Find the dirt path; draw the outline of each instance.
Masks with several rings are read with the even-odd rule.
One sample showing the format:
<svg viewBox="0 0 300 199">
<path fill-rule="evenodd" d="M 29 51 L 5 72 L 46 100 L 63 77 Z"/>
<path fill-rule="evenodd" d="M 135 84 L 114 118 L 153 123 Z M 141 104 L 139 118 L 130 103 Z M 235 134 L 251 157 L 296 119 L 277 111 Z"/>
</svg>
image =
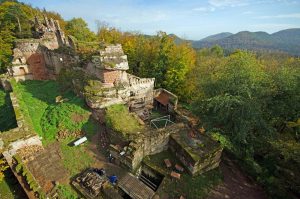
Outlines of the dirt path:
<svg viewBox="0 0 300 199">
<path fill-rule="evenodd" d="M 242 172 L 238 166 L 227 157 L 224 157 L 220 165 L 221 170 L 224 176 L 224 183 L 216 187 L 212 190 L 207 198 L 208 199 L 266 199 L 268 198 L 263 189 L 254 182 L 247 176 Z"/>
<path fill-rule="evenodd" d="M 97 168 L 103 168 L 107 171 L 107 175 L 116 175 L 120 178 L 125 175 L 126 171 L 126 170 L 108 161 L 108 157 L 104 154 L 106 154 L 109 143 L 109 139 L 108 138 L 107 133 L 103 127 L 100 127 L 99 132 L 98 132 L 92 137 L 92 141 L 88 147 L 87 154 L 88 152 L 92 158 L 93 156 L 94 161 L 93 162 L 92 167 Z"/>
</svg>

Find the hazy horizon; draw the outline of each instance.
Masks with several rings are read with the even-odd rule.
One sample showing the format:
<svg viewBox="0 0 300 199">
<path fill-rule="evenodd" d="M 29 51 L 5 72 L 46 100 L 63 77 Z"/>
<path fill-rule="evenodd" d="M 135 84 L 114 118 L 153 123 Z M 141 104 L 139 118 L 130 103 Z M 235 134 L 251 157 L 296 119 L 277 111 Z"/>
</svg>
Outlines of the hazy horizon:
<svg viewBox="0 0 300 199">
<path fill-rule="evenodd" d="M 108 2 L 103 0 L 41 0 L 37 1 L 33 0 L 21 0 L 21 2 L 28 3 L 34 7 L 45 8 L 46 10 L 58 12 L 64 19 L 69 20 L 74 17 L 81 17 L 88 22 L 90 29 L 96 32 L 96 20 L 104 21 L 115 27 L 123 31 L 137 31 L 146 34 L 152 35 L 161 30 L 171 34 L 175 34 L 180 37 L 193 40 L 199 40 L 208 36 L 224 32 L 229 32 L 234 34 L 241 31 L 249 31 L 253 32 L 262 31 L 266 32 L 270 34 L 284 29 L 295 28 L 300 28 L 300 0 L 206 0 L 202 1 L 192 0 L 188 1 L 182 0 L 167 0 L 163 1 L 157 0 L 148 1 L 144 0 L 116 0 L 112 2 Z"/>
</svg>

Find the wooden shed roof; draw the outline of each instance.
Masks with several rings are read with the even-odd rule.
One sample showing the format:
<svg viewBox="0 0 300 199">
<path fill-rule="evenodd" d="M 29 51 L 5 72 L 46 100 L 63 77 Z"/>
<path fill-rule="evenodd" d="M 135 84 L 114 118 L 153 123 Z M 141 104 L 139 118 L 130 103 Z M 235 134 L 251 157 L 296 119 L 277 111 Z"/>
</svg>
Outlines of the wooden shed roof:
<svg viewBox="0 0 300 199">
<path fill-rule="evenodd" d="M 155 100 L 156 100 L 160 103 L 165 106 L 169 103 L 170 96 L 165 92 L 161 92 L 156 98 L 155 96 Z"/>
<path fill-rule="evenodd" d="M 120 179 L 118 183 L 119 187 L 131 197 L 134 199 L 150 199 L 154 196 L 155 192 L 147 186 L 137 178 L 131 174 L 129 173 L 127 173 L 124 177 Z"/>
</svg>

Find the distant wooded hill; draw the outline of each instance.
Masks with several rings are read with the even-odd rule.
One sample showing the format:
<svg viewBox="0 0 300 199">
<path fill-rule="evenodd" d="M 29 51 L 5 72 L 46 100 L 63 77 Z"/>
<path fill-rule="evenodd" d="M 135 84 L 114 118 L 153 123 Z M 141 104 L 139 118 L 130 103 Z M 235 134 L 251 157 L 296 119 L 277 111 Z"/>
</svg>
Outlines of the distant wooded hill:
<svg viewBox="0 0 300 199">
<path fill-rule="evenodd" d="M 224 48 L 228 50 L 240 49 L 244 49 L 257 51 L 282 52 L 288 53 L 288 54 L 300 56 L 300 28 L 293 29 L 288 29 L 284 30 L 271 34 L 264 32 L 255 32 L 243 31 L 235 34 L 229 33 L 222 33 L 210 36 L 198 41 L 190 40 L 186 40 L 182 39 L 175 35 L 170 35 L 175 38 L 175 42 L 179 43 L 187 41 L 191 43 L 194 48 L 210 47 L 215 45 L 219 45 Z"/>
</svg>

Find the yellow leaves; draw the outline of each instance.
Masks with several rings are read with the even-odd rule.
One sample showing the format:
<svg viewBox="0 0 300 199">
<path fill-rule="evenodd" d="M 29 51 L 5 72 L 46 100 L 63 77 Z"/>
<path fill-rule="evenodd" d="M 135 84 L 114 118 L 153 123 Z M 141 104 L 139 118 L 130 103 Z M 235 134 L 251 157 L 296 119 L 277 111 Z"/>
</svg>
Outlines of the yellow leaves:
<svg viewBox="0 0 300 199">
<path fill-rule="evenodd" d="M 4 173 L 3 173 L 8 167 L 8 166 L 4 160 L 5 159 L 0 159 L 0 183 L 2 181 L 4 177 Z"/>
<path fill-rule="evenodd" d="M 101 43 L 102 42 L 113 44 L 121 43 L 122 37 L 123 37 L 123 33 L 117 29 L 115 28 L 105 26 L 98 29 L 98 33 L 97 35 Z"/>
<path fill-rule="evenodd" d="M 300 127 L 300 118 L 297 118 L 299 119 L 295 122 L 287 122 L 286 121 L 287 127 L 292 128 L 296 127 Z"/>
</svg>

